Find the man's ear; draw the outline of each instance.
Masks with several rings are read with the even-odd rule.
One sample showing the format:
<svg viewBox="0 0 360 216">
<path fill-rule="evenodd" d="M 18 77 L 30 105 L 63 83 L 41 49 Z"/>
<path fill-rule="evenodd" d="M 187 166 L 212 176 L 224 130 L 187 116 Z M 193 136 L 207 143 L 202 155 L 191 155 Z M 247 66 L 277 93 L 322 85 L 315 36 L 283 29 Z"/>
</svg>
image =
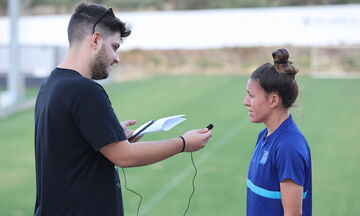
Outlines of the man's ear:
<svg viewBox="0 0 360 216">
<path fill-rule="evenodd" d="M 281 99 L 279 95 L 277 94 L 279 93 L 271 93 L 270 95 L 269 93 L 268 99 L 269 105 L 270 103 L 270 108 L 273 109 L 280 105 L 281 101 Z"/>
<path fill-rule="evenodd" d="M 91 49 L 96 50 L 101 49 L 102 45 L 103 39 L 99 33 L 97 32 L 95 32 L 95 33 L 91 35 L 90 39 L 91 45 Z"/>
</svg>

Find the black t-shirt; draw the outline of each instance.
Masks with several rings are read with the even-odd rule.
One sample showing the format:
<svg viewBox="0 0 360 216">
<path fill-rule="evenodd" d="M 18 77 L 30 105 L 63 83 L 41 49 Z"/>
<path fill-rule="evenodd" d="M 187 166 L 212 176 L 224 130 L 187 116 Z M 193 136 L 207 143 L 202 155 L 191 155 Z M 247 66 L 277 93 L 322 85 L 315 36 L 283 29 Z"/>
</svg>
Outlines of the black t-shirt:
<svg viewBox="0 0 360 216">
<path fill-rule="evenodd" d="M 113 163 L 103 156 L 98 150 L 104 146 L 113 142 L 127 139 L 125 134 L 113 110 L 105 90 L 98 83 L 84 77 L 75 71 L 66 69 L 57 68 L 52 71 L 50 76 L 42 85 L 38 94 L 35 110 L 35 151 L 36 173 L 36 201 L 34 215 L 39 216 L 57 215 L 66 216 L 79 215 L 94 216 L 103 215 L 116 216 L 123 215 L 123 208 L 119 178 L 118 174 Z"/>
</svg>

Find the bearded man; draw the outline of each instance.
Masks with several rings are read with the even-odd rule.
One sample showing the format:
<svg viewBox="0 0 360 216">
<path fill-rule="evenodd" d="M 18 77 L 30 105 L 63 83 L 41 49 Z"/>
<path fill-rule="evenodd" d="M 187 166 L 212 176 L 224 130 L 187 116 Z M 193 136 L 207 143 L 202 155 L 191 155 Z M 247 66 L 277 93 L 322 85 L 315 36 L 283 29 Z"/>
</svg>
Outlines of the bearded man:
<svg viewBox="0 0 360 216">
<path fill-rule="evenodd" d="M 207 128 L 192 130 L 177 138 L 157 141 L 139 142 L 139 138 L 128 141 L 133 132 L 126 127 L 136 124 L 135 120 L 119 122 L 114 112 L 107 94 L 103 87 L 93 80 L 107 79 L 112 66 L 120 61 L 117 51 L 124 38 L 130 35 L 130 31 L 124 22 L 116 18 L 111 8 L 107 8 L 101 5 L 82 2 L 77 6 L 68 26 L 69 51 L 64 60 L 51 73 L 41 86 L 37 98 L 35 110 L 35 153 L 36 175 L 36 199 L 34 215 L 39 216 L 44 215 L 59 216 L 77 215 L 96 216 L 101 215 L 118 216 L 124 214 L 120 182 L 115 166 L 124 167 L 142 166 L 158 162 L 184 151 L 189 152 L 196 151 L 204 147 L 212 135 Z"/>
</svg>

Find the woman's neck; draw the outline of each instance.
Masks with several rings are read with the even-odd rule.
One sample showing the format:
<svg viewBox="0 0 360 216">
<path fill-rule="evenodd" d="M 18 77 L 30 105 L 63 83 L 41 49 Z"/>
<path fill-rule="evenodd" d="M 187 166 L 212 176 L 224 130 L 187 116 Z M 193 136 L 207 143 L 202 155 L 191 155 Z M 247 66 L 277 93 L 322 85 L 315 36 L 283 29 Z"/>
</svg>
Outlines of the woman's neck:
<svg viewBox="0 0 360 216">
<path fill-rule="evenodd" d="M 265 124 L 268 130 L 267 136 L 268 136 L 274 132 L 289 116 L 290 115 L 287 110 L 286 111 L 277 113 L 275 113 L 271 116 L 269 118 L 264 124 Z"/>
</svg>

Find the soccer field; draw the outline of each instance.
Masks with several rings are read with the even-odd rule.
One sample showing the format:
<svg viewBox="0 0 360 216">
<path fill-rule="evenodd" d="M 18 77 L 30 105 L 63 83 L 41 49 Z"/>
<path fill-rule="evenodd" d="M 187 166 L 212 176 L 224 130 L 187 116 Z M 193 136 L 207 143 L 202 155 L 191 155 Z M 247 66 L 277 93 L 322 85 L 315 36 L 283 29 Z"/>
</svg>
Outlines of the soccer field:
<svg viewBox="0 0 360 216">
<path fill-rule="evenodd" d="M 210 122 L 214 124 L 213 137 L 205 148 L 193 154 L 199 172 L 194 182 L 196 189 L 187 215 L 213 216 L 226 215 L 245 215 L 247 169 L 258 134 L 265 125 L 249 123 L 247 108 L 242 104 L 246 91 L 247 77 L 231 75 L 217 76 L 188 76 L 155 76 L 133 81 L 112 84 L 106 87 L 114 109 L 120 120 L 136 119 L 139 125 L 149 120 L 177 114 L 185 114 L 188 119 L 168 132 L 162 132 L 146 135 L 143 140 L 165 139 L 181 135 L 190 129 L 206 127 Z M 360 208 L 359 186 L 360 176 L 358 167 L 360 163 L 360 114 L 360 79 L 312 79 L 306 76 L 297 78 L 301 91 L 295 106 L 291 112 L 300 129 L 308 140 L 312 155 L 313 193 L 313 215 L 358 215 Z M 0 121 L 0 216 L 11 216 L 32 215 L 35 201 L 34 134 L 33 109 L 9 117 Z M 141 194 L 143 199 L 139 215 L 157 216 L 183 215 L 192 189 L 191 181 L 194 173 L 189 153 L 183 153 L 162 162 L 150 166 L 125 169 L 128 187 Z M 125 215 L 135 215 L 139 198 L 125 189 L 123 173 L 119 170 L 123 192 Z"/>
</svg>

